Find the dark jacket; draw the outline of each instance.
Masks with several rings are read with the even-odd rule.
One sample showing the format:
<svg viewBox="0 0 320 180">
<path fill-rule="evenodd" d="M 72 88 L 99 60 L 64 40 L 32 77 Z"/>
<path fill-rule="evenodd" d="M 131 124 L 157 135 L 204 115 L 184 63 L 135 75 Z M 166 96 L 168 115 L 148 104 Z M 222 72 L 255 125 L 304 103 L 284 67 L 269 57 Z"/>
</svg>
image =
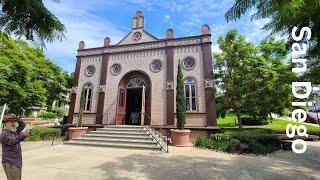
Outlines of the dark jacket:
<svg viewBox="0 0 320 180">
<path fill-rule="evenodd" d="M 17 121 L 19 125 L 17 129 L 17 132 L 20 133 L 26 126 L 26 124 L 19 118 L 17 118 Z"/>
<path fill-rule="evenodd" d="M 21 133 L 15 132 L 5 129 L 3 129 L 1 135 L 0 134 L 0 139 L 2 147 L 2 163 L 5 163 L 12 164 L 20 168 L 22 167 L 22 155 L 21 150 L 20 141 L 23 141 L 25 137 Z"/>
</svg>

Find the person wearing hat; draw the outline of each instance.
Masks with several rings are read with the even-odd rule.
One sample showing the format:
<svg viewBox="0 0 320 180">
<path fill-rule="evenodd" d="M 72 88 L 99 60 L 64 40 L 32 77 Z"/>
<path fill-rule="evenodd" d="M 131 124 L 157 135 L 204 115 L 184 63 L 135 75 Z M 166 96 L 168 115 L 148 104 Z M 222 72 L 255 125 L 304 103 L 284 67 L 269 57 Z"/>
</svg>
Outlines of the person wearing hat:
<svg viewBox="0 0 320 180">
<path fill-rule="evenodd" d="M 18 129 L 21 129 L 21 127 L 19 128 L 17 124 L 22 124 L 23 122 L 13 114 L 9 114 L 9 115 L 4 116 L 4 121 L 3 119 L 4 127 L 0 135 L 0 139 L 2 147 L 2 164 L 6 175 L 8 180 L 21 180 L 22 157 L 20 142 L 24 140 L 28 135 L 29 131 L 23 131 L 19 132 Z"/>
</svg>

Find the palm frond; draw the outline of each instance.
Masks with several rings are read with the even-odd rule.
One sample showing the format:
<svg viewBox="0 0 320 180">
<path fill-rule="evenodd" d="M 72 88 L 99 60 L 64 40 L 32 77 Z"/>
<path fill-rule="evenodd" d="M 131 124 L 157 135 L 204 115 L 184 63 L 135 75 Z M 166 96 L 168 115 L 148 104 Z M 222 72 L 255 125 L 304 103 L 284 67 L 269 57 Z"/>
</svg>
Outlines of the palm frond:
<svg viewBox="0 0 320 180">
<path fill-rule="evenodd" d="M 249 11 L 249 10 L 257 5 L 257 3 L 262 3 L 260 2 L 264 0 L 236 0 L 235 4 L 225 13 L 225 18 L 227 22 L 233 21 L 240 18 L 243 14 Z"/>
<path fill-rule="evenodd" d="M 45 47 L 45 42 L 53 42 L 55 39 L 60 41 L 65 37 L 64 34 L 66 31 L 65 26 L 60 22 L 58 18 L 51 13 L 44 5 L 42 1 L 36 0 L 29 0 L 19 1 L 3 0 L 3 4 L 2 11 L 0 14 L 0 30 L 1 30 L 9 34 L 12 34 L 19 37 L 24 36 L 26 39 L 31 41 L 36 44 L 40 47 Z M 60 2 L 60 0 L 53 0 L 56 4 Z"/>
</svg>

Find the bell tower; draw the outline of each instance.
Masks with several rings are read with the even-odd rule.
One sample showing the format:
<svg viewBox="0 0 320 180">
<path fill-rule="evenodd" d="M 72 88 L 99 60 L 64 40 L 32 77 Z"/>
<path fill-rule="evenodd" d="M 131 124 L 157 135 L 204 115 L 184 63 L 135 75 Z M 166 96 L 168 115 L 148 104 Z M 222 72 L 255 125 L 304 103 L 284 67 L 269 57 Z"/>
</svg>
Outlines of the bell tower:
<svg viewBox="0 0 320 180">
<path fill-rule="evenodd" d="M 143 18 L 142 13 L 141 11 L 137 11 L 134 18 L 133 17 L 132 25 L 132 29 L 144 29 L 144 16 Z"/>
</svg>

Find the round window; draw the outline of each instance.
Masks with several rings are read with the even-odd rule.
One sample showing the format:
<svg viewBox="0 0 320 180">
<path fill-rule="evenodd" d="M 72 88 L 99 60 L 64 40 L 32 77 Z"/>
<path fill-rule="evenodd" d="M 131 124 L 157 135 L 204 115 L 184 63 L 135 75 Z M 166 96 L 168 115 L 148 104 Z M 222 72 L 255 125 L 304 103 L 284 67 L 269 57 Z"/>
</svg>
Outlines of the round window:
<svg viewBox="0 0 320 180">
<path fill-rule="evenodd" d="M 111 72 L 113 75 L 117 75 L 121 73 L 121 65 L 119 64 L 113 64 L 111 67 Z"/>
<path fill-rule="evenodd" d="M 136 42 L 140 40 L 142 36 L 142 33 L 137 31 L 138 32 L 134 32 L 132 36 L 132 40 Z"/>
<path fill-rule="evenodd" d="M 91 65 L 92 66 L 88 66 L 85 71 L 85 75 L 89 77 L 93 76 L 94 75 L 96 70 L 95 71 L 95 67 Z"/>
<path fill-rule="evenodd" d="M 195 61 L 194 58 L 190 57 L 188 57 L 184 59 L 183 64 L 183 65 L 186 70 L 190 70 L 194 69 L 195 65 Z"/>
<path fill-rule="evenodd" d="M 154 60 L 152 61 L 150 67 L 151 65 L 151 70 L 154 72 L 160 72 L 162 68 L 162 62 L 159 60 Z"/>
</svg>

